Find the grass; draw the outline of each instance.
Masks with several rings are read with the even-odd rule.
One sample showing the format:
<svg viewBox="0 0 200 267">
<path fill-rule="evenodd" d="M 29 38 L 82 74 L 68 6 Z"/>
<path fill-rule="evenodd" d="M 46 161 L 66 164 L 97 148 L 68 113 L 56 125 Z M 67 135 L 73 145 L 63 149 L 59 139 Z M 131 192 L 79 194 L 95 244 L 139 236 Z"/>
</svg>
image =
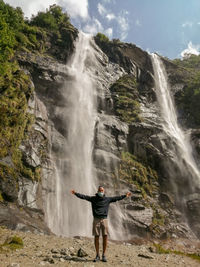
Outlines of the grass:
<svg viewBox="0 0 200 267">
<path fill-rule="evenodd" d="M 77 30 L 71 25 L 68 14 L 63 12 L 61 6 L 53 5 L 44 12 L 40 12 L 29 20 L 25 19 L 21 8 L 14 8 L 0 0 L 0 54 L 0 144 L 0 158 L 3 162 L 4 157 L 10 157 L 12 164 L 8 165 L 0 162 L 0 179 L 16 179 L 21 176 L 25 177 L 32 180 L 39 180 L 41 171 L 40 167 L 34 168 L 26 165 L 23 159 L 23 155 L 19 148 L 20 144 L 27 138 L 30 133 L 31 127 L 34 121 L 35 117 L 27 112 L 29 99 L 33 93 L 30 77 L 21 70 L 16 58 L 20 56 L 20 51 L 27 51 L 33 54 L 47 54 L 57 59 L 64 54 L 64 49 L 68 53 L 73 46 L 73 41 L 77 35 Z M 62 53 L 58 53 L 59 49 Z"/>
<path fill-rule="evenodd" d="M 155 181 L 159 180 L 158 179 L 158 176 L 156 171 L 152 169 L 149 165 L 146 164 L 141 162 L 137 157 L 128 152 L 122 152 L 121 157 L 121 162 L 119 168 L 119 178 L 123 180 L 126 180 L 127 182 L 135 184 L 137 188 L 141 190 L 144 197 L 147 195 L 153 196 L 153 191 L 157 190 L 157 188 L 155 185 Z"/>
<path fill-rule="evenodd" d="M 137 121 L 141 121 L 140 107 L 139 98 L 139 94 L 138 92 L 136 78 L 132 75 L 124 75 L 124 76 L 117 80 L 110 88 L 110 89 L 114 103 L 115 111 L 116 115 L 123 121 L 129 123 L 135 122 Z"/>
<path fill-rule="evenodd" d="M 177 255 L 186 256 L 191 258 L 200 262 L 200 255 L 196 253 L 187 253 L 180 251 L 168 249 L 164 249 L 160 244 L 152 244 L 155 246 L 157 253 L 162 254 L 173 254 Z"/>
<path fill-rule="evenodd" d="M 15 236 L 12 237 L 7 240 L 1 245 L 0 246 L 1 251 L 3 251 L 4 248 L 7 248 L 11 250 L 22 249 L 24 246 L 23 241 L 21 237 L 15 235 Z"/>
</svg>

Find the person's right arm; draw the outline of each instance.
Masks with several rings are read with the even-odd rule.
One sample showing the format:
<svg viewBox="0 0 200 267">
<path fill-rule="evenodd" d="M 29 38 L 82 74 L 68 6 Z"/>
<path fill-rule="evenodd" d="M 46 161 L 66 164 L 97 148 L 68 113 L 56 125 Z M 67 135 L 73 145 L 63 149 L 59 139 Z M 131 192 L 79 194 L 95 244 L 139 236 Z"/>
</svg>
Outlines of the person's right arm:
<svg viewBox="0 0 200 267">
<path fill-rule="evenodd" d="M 91 198 L 93 197 L 86 195 L 75 192 L 75 190 L 71 190 L 71 193 L 78 197 L 78 198 L 86 200 L 91 202 Z"/>
</svg>

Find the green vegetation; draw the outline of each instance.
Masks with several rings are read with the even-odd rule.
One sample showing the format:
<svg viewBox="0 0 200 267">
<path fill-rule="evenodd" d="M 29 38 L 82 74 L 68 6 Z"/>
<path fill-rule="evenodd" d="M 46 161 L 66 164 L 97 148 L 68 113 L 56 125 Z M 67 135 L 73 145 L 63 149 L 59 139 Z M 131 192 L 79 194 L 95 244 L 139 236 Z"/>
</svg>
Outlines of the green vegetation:
<svg viewBox="0 0 200 267">
<path fill-rule="evenodd" d="M 1 245 L 1 248 L 4 247 L 8 248 L 12 250 L 21 249 L 24 247 L 23 241 L 21 237 L 14 235 L 16 236 L 14 236 L 10 238 Z"/>
<path fill-rule="evenodd" d="M 59 54 L 64 58 L 64 47 L 68 52 L 68 47 L 72 47 L 72 42 L 77 34 L 76 29 L 72 26 L 66 13 L 63 13 L 61 7 L 53 5 L 45 12 L 40 12 L 29 21 L 25 20 L 21 8 L 14 8 L 0 0 L 0 89 L 0 159 L 10 157 L 12 164 L 8 165 L 0 162 L 0 179 L 17 179 L 17 177 L 22 176 L 35 180 L 40 179 L 40 167 L 35 168 L 24 165 L 22 152 L 19 149 L 21 142 L 26 138 L 34 120 L 34 116 L 27 113 L 28 101 L 33 93 L 33 89 L 31 85 L 30 77 L 23 72 L 17 62 L 17 56 L 21 51 L 25 51 L 37 54 L 40 53 L 48 53 L 59 58 Z M 51 50 L 51 45 L 57 48 Z M 59 49 L 63 53 L 58 53 Z"/>
<path fill-rule="evenodd" d="M 182 60 L 177 59 L 173 61 L 176 64 L 180 67 L 188 71 L 190 74 L 185 81 L 186 85 L 182 91 L 177 93 L 176 96 L 176 100 L 180 110 L 183 110 L 186 115 L 186 117 L 190 122 L 195 123 L 198 127 L 200 124 L 200 104 L 199 106 L 200 100 L 200 56 L 191 55 L 189 58 Z"/>
<path fill-rule="evenodd" d="M 157 185 L 156 187 L 155 182 L 157 182 L 158 176 L 156 171 L 154 170 L 149 166 L 140 162 L 135 156 L 128 152 L 122 152 L 122 157 L 119 169 L 119 177 L 120 179 L 128 181 L 130 183 L 134 183 L 137 187 L 137 188 L 141 190 L 144 197 L 148 195 L 152 196 L 154 191 L 157 190 Z"/>
<path fill-rule="evenodd" d="M 186 256 L 196 260 L 200 261 L 200 255 L 195 253 L 187 253 L 179 251 L 168 249 L 163 248 L 160 244 L 155 244 L 154 242 L 155 249 L 156 247 L 156 252 L 160 254 L 172 254 Z"/>
<path fill-rule="evenodd" d="M 163 213 L 161 211 L 159 206 L 155 204 L 154 204 L 151 206 L 153 211 L 153 216 L 152 225 L 157 226 L 163 226 L 165 225 L 167 220 Z M 158 230 L 159 232 L 159 229 Z"/>
<path fill-rule="evenodd" d="M 1 192 L 0 193 L 0 202 L 3 202 L 4 200 L 4 199 Z"/>
<path fill-rule="evenodd" d="M 196 70 L 196 71 L 200 70 L 200 56 L 192 55 L 191 56 L 182 60 L 178 59 L 173 60 L 174 63 L 181 67 L 192 70 Z"/>
<path fill-rule="evenodd" d="M 138 100 L 139 94 L 138 92 L 136 78 L 132 75 L 125 75 L 119 79 L 111 86 L 110 91 L 111 91 L 114 102 L 114 104 L 116 115 L 118 115 L 122 121 L 129 123 L 135 122 L 137 121 L 141 121 L 140 112 L 140 105 Z"/>
<path fill-rule="evenodd" d="M 109 38 L 105 35 L 101 33 L 97 33 L 96 37 L 95 35 L 95 40 L 98 44 L 99 42 L 102 43 L 109 43 Z"/>
<path fill-rule="evenodd" d="M 185 114 L 186 112 L 187 117 L 190 121 L 194 123 L 198 126 L 200 125 L 200 104 L 199 106 L 200 100 L 200 71 L 195 73 L 194 74 L 191 80 L 188 81 L 187 84 L 182 91 L 178 93 L 176 98 L 177 100 L 177 105 L 178 103 L 180 109 L 184 110 Z"/>
</svg>

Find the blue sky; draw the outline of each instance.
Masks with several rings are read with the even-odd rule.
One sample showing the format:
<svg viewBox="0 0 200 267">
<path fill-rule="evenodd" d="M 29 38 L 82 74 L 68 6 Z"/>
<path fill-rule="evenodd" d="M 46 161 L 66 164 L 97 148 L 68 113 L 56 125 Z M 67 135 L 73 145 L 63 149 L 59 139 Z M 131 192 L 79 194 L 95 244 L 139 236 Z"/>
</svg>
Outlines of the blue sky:
<svg viewBox="0 0 200 267">
<path fill-rule="evenodd" d="M 156 52 L 164 56 L 171 58 L 175 58 L 183 56 L 185 52 L 199 54 L 200 48 L 200 0 L 43 0 L 41 3 L 41 0 L 6 0 L 6 2 L 14 6 L 21 6 L 26 16 L 30 17 L 32 13 L 35 14 L 39 11 L 45 10 L 50 5 L 56 3 L 63 7 L 70 15 L 72 23 L 79 29 L 94 34 L 98 32 L 103 32 L 111 39 L 116 38 L 129 43 L 133 43 L 145 50 L 152 52 Z"/>
</svg>

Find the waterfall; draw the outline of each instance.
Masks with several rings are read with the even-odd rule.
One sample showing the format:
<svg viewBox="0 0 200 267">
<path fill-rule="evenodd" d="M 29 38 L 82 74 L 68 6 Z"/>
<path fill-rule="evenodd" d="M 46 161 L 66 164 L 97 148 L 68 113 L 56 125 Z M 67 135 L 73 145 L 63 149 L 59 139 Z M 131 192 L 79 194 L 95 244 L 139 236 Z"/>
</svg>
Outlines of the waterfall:
<svg viewBox="0 0 200 267">
<path fill-rule="evenodd" d="M 186 192 L 188 189 L 188 193 L 192 193 L 194 191 L 199 187 L 200 181 L 200 172 L 194 159 L 192 151 L 192 147 L 190 143 L 189 137 L 181 128 L 178 123 L 174 102 L 167 79 L 167 74 L 165 70 L 164 66 L 159 56 L 155 54 L 152 54 L 152 61 L 154 72 L 155 85 L 156 89 L 156 94 L 160 109 L 161 113 L 162 122 L 162 126 L 165 133 L 171 141 L 171 145 L 168 149 L 172 156 L 176 171 L 178 169 L 181 175 L 178 179 L 186 179 L 190 188 L 186 188 Z M 179 175 L 177 173 L 173 173 L 174 177 Z M 173 166 L 168 166 L 170 170 Z"/>
<path fill-rule="evenodd" d="M 93 41 L 89 35 L 80 33 L 75 46 L 75 52 L 65 68 L 66 78 L 62 89 L 63 101 L 63 105 L 60 109 L 65 125 L 63 125 L 65 134 L 65 143 L 62 145 L 64 153 L 58 153 L 59 159 L 52 153 L 51 159 L 53 166 L 53 174 L 48 180 L 50 190 L 52 190 L 47 197 L 46 209 L 46 213 L 47 222 L 51 230 L 57 235 L 72 236 L 76 235 L 87 236 L 91 236 L 92 232 L 92 212 L 90 203 L 79 199 L 70 193 L 70 189 L 74 189 L 75 191 L 90 195 L 95 193 L 96 189 L 96 178 L 93 169 L 92 157 L 94 136 L 94 130 L 97 113 L 96 100 L 96 90 L 93 76 L 96 62 L 95 53 L 92 43 Z"/>
</svg>

